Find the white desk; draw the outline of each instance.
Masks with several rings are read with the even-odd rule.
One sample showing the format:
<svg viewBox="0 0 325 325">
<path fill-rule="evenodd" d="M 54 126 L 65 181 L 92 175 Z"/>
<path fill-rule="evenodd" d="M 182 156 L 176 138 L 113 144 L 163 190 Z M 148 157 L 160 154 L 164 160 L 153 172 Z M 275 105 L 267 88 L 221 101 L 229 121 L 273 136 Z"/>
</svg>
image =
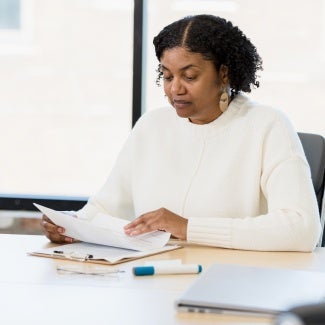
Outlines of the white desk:
<svg viewBox="0 0 325 325">
<path fill-rule="evenodd" d="M 117 268 L 127 271 L 116 275 L 98 276 L 71 274 L 60 274 L 56 269 L 56 265 L 81 265 L 77 262 L 68 262 L 46 258 L 28 256 L 27 252 L 51 245 L 45 237 L 28 235 L 1 235 L 0 236 L 0 250 L 1 256 L 0 281 L 1 303 L 0 316 L 1 324 L 81 324 L 107 325 L 112 324 L 161 325 L 184 324 L 270 324 L 270 320 L 265 319 L 238 317 L 226 315 L 179 313 L 174 309 L 174 300 L 196 279 L 197 275 L 167 275 L 139 277 L 132 276 L 131 269 L 133 265 L 141 265 L 147 260 L 182 259 L 182 263 L 199 263 L 203 265 L 203 270 L 213 263 L 222 263 L 290 268 L 294 269 L 317 270 L 325 271 L 325 248 L 319 248 L 313 253 L 269 253 L 232 250 L 195 246 L 187 246 L 181 249 L 114 266 L 108 266 L 107 268 Z M 95 269 L 96 265 L 87 264 L 82 266 Z"/>
</svg>

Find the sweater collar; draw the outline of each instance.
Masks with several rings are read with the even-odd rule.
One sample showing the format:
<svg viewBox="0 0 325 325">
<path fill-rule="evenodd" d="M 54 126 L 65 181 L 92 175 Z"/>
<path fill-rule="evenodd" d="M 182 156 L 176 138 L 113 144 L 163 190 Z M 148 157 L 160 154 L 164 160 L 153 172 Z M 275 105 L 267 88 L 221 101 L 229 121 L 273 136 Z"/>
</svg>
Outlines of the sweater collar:
<svg viewBox="0 0 325 325">
<path fill-rule="evenodd" d="M 221 132 L 227 127 L 238 113 L 240 108 L 244 106 L 249 100 L 246 96 L 242 94 L 238 94 L 231 102 L 228 107 L 228 109 L 217 118 L 211 122 L 206 124 L 196 124 L 192 123 L 186 118 L 180 118 L 181 122 L 185 128 L 194 133 L 198 136 L 203 137 L 209 137 Z"/>
</svg>

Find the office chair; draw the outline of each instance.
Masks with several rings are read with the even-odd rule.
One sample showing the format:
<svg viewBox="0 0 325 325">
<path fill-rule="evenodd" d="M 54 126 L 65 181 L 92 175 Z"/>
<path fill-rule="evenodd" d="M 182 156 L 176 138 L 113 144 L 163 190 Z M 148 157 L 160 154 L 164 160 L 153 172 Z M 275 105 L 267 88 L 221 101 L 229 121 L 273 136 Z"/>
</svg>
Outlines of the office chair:
<svg viewBox="0 0 325 325">
<path fill-rule="evenodd" d="M 320 215 L 321 216 L 322 232 L 318 246 L 324 246 L 325 242 L 325 238 L 323 238 L 324 225 L 325 221 L 325 201 L 324 197 L 325 175 L 325 140 L 323 136 L 315 134 L 297 132 L 302 144 L 307 160 L 310 166 L 313 185 L 317 199 Z"/>
</svg>

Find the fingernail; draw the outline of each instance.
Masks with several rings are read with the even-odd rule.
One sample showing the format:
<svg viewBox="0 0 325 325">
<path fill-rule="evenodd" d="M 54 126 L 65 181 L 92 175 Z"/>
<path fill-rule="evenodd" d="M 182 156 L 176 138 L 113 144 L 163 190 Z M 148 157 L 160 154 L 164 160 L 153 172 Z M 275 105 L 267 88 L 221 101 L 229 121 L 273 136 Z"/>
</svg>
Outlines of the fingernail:
<svg viewBox="0 0 325 325">
<path fill-rule="evenodd" d="M 62 234 L 63 232 L 64 234 L 64 229 L 60 227 L 57 229 L 58 232 Z"/>
<path fill-rule="evenodd" d="M 65 241 L 69 243 L 72 243 L 73 241 L 73 239 L 69 237 L 65 237 Z"/>
</svg>

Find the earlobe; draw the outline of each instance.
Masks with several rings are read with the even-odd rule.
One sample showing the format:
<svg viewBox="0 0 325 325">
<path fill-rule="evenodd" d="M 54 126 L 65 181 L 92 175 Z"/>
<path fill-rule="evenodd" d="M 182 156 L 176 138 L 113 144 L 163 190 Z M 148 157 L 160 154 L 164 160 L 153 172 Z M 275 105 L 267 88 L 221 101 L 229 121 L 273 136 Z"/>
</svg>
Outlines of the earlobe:
<svg viewBox="0 0 325 325">
<path fill-rule="evenodd" d="M 228 68 L 227 66 L 222 64 L 220 67 L 219 72 L 219 76 L 221 81 L 223 85 L 225 85 L 229 84 L 228 72 Z"/>
</svg>

